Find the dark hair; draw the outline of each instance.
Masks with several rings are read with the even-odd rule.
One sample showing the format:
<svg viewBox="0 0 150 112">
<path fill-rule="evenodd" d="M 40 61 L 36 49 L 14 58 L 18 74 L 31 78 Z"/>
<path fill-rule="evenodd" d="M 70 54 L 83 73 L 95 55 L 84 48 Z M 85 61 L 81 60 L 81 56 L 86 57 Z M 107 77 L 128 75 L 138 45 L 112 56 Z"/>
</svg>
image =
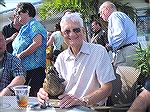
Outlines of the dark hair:
<svg viewBox="0 0 150 112">
<path fill-rule="evenodd" d="M 55 30 L 60 31 L 61 31 L 60 23 L 56 23 L 55 28 Z"/>
<path fill-rule="evenodd" d="M 17 6 L 18 9 L 20 9 L 20 12 L 25 13 L 27 12 L 29 15 L 29 17 L 35 17 L 36 13 L 36 9 L 35 8 L 31 3 L 27 2 L 20 2 Z"/>
<path fill-rule="evenodd" d="M 101 27 L 102 27 L 101 23 L 96 20 L 93 20 L 93 22 L 94 22 L 100 26 Z"/>
</svg>

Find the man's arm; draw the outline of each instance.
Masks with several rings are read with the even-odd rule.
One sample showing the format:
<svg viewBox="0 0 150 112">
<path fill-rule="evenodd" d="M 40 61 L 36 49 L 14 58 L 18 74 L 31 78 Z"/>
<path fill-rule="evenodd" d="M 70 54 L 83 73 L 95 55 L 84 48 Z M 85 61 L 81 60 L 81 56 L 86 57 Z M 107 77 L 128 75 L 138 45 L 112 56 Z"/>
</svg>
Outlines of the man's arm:
<svg viewBox="0 0 150 112">
<path fill-rule="evenodd" d="M 83 99 L 87 104 L 88 105 L 92 105 L 98 103 L 105 98 L 111 95 L 112 89 L 112 82 L 109 82 L 103 85 L 101 85 L 101 87 L 97 90 L 90 94 L 84 97 Z"/>
<path fill-rule="evenodd" d="M 10 87 L 11 87 L 24 84 L 25 82 L 25 77 L 23 76 L 16 76 L 7 87 L 3 89 L 0 93 L 0 96 L 7 96 L 12 94 L 9 88 Z"/>
<path fill-rule="evenodd" d="M 10 43 L 11 42 L 15 39 L 18 34 L 18 32 L 14 33 L 11 37 L 7 38 L 6 39 L 6 44 Z"/>
<path fill-rule="evenodd" d="M 30 54 L 31 54 L 36 51 L 37 48 L 42 45 L 42 35 L 39 34 L 35 36 L 33 40 L 33 43 L 26 49 L 19 54 L 17 54 L 17 57 L 21 59 L 22 59 L 29 55 Z"/>
<path fill-rule="evenodd" d="M 54 41 L 55 41 L 53 36 L 51 36 L 47 43 L 47 47 L 50 46 L 52 46 Z"/>
<path fill-rule="evenodd" d="M 149 100 L 150 96 L 150 92 L 148 90 L 144 89 L 134 101 L 129 110 L 127 111 L 130 112 L 145 112 L 148 106 L 149 104 L 150 106 L 150 98 Z"/>
<path fill-rule="evenodd" d="M 79 105 L 88 106 L 93 105 L 100 102 L 100 101 L 109 96 L 110 96 L 112 89 L 112 85 L 110 81 L 109 83 L 107 83 L 101 86 L 102 87 L 92 93 L 80 99 L 76 98 L 76 97 L 69 94 L 64 94 L 59 96 L 58 98 L 61 100 L 59 105 L 61 109 L 62 108 L 67 108 L 72 106 Z"/>
</svg>

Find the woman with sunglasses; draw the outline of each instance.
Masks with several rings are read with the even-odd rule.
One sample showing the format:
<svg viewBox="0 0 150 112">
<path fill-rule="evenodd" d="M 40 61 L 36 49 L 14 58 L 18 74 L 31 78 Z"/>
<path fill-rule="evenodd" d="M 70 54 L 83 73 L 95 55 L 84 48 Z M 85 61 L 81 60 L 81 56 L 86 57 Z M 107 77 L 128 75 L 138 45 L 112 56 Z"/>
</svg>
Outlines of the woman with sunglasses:
<svg viewBox="0 0 150 112">
<path fill-rule="evenodd" d="M 34 18 L 36 14 L 36 12 L 35 7 L 30 3 L 26 2 L 22 2 L 18 4 L 16 10 L 16 16 L 18 17 L 19 23 L 21 23 L 23 25 L 20 30 L 17 36 L 13 42 L 13 55 L 14 55 L 21 59 L 22 62 L 27 71 L 26 80 L 26 84 L 31 83 L 29 84 L 31 87 L 30 96 L 36 96 L 37 93 L 40 87 L 42 87 L 43 82 L 46 75 L 45 73 L 46 59 L 46 42 L 47 32 L 43 25 Z"/>
</svg>

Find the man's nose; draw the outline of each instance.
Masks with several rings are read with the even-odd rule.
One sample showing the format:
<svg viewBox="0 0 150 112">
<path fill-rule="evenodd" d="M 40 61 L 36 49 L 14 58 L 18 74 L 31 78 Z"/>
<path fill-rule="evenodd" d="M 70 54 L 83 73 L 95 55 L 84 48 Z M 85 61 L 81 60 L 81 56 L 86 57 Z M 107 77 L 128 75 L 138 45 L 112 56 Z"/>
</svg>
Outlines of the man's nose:
<svg viewBox="0 0 150 112">
<path fill-rule="evenodd" d="M 75 36 L 77 34 L 75 32 L 71 31 L 69 35 L 71 36 Z"/>
</svg>

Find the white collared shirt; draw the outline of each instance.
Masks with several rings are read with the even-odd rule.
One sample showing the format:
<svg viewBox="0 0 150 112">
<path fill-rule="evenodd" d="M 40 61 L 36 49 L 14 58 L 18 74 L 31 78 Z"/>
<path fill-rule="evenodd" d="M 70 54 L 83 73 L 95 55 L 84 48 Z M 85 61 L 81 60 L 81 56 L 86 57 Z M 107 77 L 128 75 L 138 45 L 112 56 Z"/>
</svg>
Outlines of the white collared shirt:
<svg viewBox="0 0 150 112">
<path fill-rule="evenodd" d="M 75 95 L 76 97 L 81 98 L 93 92 L 99 88 L 102 85 L 115 79 L 115 77 L 112 65 L 111 66 L 111 61 L 107 52 L 103 46 L 85 42 L 84 41 L 79 53 L 78 53 L 76 57 L 74 56 L 69 48 L 61 53 L 58 57 L 55 63 L 55 66 L 61 77 L 65 79 L 66 81 L 66 85 L 65 92 L 69 94 Z M 105 102 L 101 103 L 104 104 L 104 103 Z"/>
</svg>

